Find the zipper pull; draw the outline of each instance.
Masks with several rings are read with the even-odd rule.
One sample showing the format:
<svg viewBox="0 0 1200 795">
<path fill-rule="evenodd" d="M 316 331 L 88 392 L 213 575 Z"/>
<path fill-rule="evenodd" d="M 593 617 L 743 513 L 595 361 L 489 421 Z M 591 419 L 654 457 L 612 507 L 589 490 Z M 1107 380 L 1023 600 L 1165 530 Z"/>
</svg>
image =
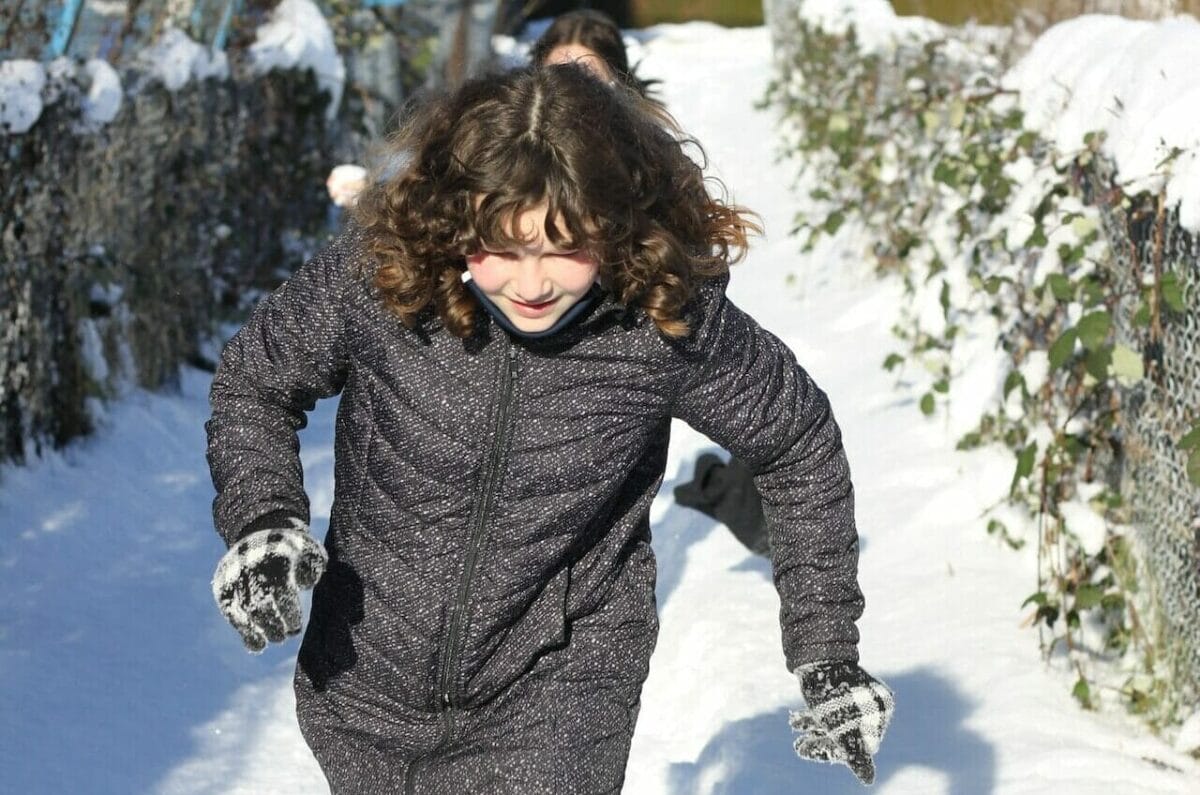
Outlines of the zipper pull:
<svg viewBox="0 0 1200 795">
<path fill-rule="evenodd" d="M 509 366 L 511 374 L 515 377 L 519 371 L 518 350 L 516 347 L 510 347 L 508 352 L 509 354 Z"/>
</svg>

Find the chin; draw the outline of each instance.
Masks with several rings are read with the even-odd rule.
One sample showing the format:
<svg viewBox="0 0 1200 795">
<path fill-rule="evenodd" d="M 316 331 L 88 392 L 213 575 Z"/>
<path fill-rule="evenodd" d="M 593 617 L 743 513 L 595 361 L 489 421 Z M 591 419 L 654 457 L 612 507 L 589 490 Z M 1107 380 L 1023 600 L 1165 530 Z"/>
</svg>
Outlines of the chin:
<svg viewBox="0 0 1200 795">
<path fill-rule="evenodd" d="M 557 318 L 544 318 L 532 319 L 520 317 L 514 318 L 510 317 L 509 319 L 518 330 L 528 333 L 536 333 L 544 331 L 548 329 L 556 322 Z"/>
</svg>

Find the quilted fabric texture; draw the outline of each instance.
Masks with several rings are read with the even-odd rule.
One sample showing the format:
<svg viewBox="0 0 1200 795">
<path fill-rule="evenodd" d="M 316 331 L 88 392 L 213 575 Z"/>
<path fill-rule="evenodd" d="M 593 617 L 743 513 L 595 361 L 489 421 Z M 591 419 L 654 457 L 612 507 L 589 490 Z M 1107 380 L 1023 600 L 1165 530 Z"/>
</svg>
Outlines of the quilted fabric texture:
<svg viewBox="0 0 1200 795">
<path fill-rule="evenodd" d="M 759 327 L 725 297 L 725 277 L 705 282 L 688 309 L 690 337 L 668 341 L 644 314 L 602 297 L 572 326 L 545 340 L 513 340 L 480 311 L 475 335 L 455 338 L 434 320 L 406 329 L 374 295 L 359 233 L 351 230 L 263 301 L 225 350 L 212 384 L 208 456 L 217 492 L 213 510 L 218 531 L 232 545 L 266 516 L 309 518 L 296 435 L 316 400 L 340 393 L 335 444 L 335 491 L 327 537 L 329 566 L 314 591 L 312 614 L 299 655 L 297 694 L 301 721 L 320 759 L 332 733 L 372 737 L 375 745 L 401 744 L 427 730 L 452 745 L 475 717 L 494 708 L 531 677 L 575 682 L 580 692 L 617 706 L 606 719 L 615 737 L 630 733 L 657 628 L 648 513 L 663 476 L 671 418 L 681 418 L 732 452 L 756 475 L 770 538 L 788 668 L 819 660 L 857 660 L 856 620 L 861 612 L 852 488 L 839 432 L 827 400 L 783 343 Z M 621 739 L 609 759 L 618 784 L 629 744 Z"/>
</svg>

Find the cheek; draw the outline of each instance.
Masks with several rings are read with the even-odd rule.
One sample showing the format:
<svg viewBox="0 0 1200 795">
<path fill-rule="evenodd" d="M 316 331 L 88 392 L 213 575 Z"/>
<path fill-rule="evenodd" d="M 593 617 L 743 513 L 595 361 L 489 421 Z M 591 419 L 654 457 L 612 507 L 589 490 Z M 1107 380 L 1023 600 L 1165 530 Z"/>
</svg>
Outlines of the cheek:
<svg viewBox="0 0 1200 795">
<path fill-rule="evenodd" d="M 489 294 L 499 291 L 508 279 L 503 266 L 503 262 L 500 258 L 479 254 L 468 256 L 465 261 L 473 279 L 480 289 Z"/>
<path fill-rule="evenodd" d="M 582 293 L 587 291 L 596 281 L 599 269 L 597 264 L 590 260 L 578 259 L 566 264 L 559 272 L 557 280 L 560 286 L 566 291 L 574 293 Z"/>
</svg>

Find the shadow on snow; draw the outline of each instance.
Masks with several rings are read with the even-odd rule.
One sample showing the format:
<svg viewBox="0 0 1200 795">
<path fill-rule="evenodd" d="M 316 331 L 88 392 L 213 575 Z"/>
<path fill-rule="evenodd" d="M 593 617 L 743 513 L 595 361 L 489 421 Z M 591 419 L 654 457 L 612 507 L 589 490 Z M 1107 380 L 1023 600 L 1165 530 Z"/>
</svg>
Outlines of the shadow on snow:
<svg viewBox="0 0 1200 795">
<path fill-rule="evenodd" d="M 948 795 L 987 795 L 995 790 L 996 751 L 983 737 L 964 724 L 974 708 L 952 681 L 923 668 L 882 678 L 896 691 L 897 711 L 876 760 L 878 786 L 906 768 L 915 767 L 941 772 Z M 786 708 L 728 724 L 711 740 L 694 763 L 677 763 L 671 767 L 669 792 L 683 795 L 705 791 L 715 795 L 791 795 L 802 791 L 830 795 L 860 795 L 864 790 L 846 767 L 800 760 L 793 752 Z"/>
<path fill-rule="evenodd" d="M 6 608 L 0 619 L 0 764 L 7 792 L 73 792 L 121 795 L 150 791 L 176 764 L 196 753 L 198 729 L 222 711 L 241 686 L 278 676 L 278 666 L 297 652 L 295 639 L 252 657 L 212 603 L 209 577 L 224 548 L 209 519 L 212 491 L 204 458 L 208 374 L 185 370 L 181 394 L 135 393 L 113 405 L 107 429 L 25 467 L 5 467 L 0 495 L 0 601 Z M 336 401 L 325 401 L 310 417 L 314 457 L 305 456 L 307 476 L 332 481 L 332 462 L 320 453 L 323 439 L 331 439 Z M 323 530 L 322 506 L 314 499 L 314 525 Z"/>
</svg>

